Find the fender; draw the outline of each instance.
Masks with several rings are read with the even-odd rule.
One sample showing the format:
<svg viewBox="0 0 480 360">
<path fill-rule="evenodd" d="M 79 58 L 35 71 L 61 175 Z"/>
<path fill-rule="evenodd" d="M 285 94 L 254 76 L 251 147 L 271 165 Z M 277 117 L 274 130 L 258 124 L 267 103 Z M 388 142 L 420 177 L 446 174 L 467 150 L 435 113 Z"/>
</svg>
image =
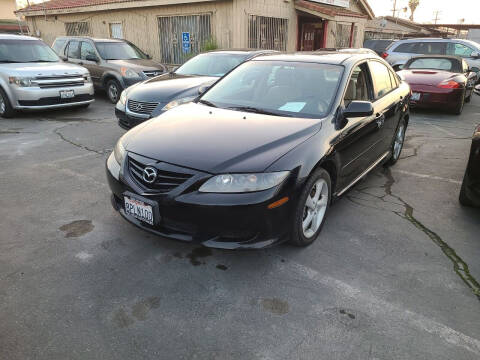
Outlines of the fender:
<svg viewBox="0 0 480 360">
<path fill-rule="evenodd" d="M 0 88 L 5 92 L 12 107 L 15 108 L 16 106 L 16 102 L 15 97 L 9 85 L 2 76 L 1 78 L 0 76 Z"/>
<path fill-rule="evenodd" d="M 101 80 L 102 88 L 104 89 L 106 84 L 105 83 L 107 78 L 114 78 L 120 83 L 123 88 L 125 88 L 127 87 L 123 78 L 119 73 L 112 70 L 109 70 L 102 74 Z"/>
</svg>

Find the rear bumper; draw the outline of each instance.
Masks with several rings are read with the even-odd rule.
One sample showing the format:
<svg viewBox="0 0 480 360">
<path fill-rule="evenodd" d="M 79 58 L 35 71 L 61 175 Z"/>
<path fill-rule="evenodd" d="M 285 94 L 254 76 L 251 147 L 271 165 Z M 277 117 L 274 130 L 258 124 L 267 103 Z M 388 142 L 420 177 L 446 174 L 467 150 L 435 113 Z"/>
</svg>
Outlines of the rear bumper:
<svg viewBox="0 0 480 360">
<path fill-rule="evenodd" d="M 231 249 L 251 249 L 268 247 L 288 239 L 288 231 L 293 218 L 293 200 L 275 209 L 268 209 L 268 205 L 286 195 L 292 187 L 290 180 L 276 188 L 255 193 L 235 194 L 213 194 L 201 193 L 195 190 L 190 190 L 177 195 L 162 194 L 156 195 L 140 194 L 136 188 L 129 179 L 120 174 L 118 180 L 108 168 L 119 164 L 113 164 L 114 159 L 109 159 L 107 163 L 106 173 L 109 185 L 112 192 L 112 205 L 126 220 L 142 229 L 160 236 L 177 240 L 201 244 L 208 247 Z M 157 203 L 160 220 L 156 225 L 150 225 L 139 221 L 125 213 L 123 196 L 127 192 L 131 193 Z"/>
<path fill-rule="evenodd" d="M 415 86 L 411 86 L 412 93 L 420 93 L 420 100 L 416 101 L 410 99 L 410 106 L 413 108 L 432 108 L 432 107 L 444 109 L 455 109 L 462 100 L 462 97 L 466 89 L 436 89 L 428 90 L 421 88 L 415 88 Z"/>
</svg>

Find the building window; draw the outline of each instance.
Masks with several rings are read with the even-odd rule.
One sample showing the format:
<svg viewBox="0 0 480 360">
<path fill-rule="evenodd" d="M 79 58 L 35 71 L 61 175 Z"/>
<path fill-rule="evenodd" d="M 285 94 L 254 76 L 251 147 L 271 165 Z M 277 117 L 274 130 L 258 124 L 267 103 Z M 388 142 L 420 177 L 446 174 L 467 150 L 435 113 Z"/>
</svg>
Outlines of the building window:
<svg viewBox="0 0 480 360">
<path fill-rule="evenodd" d="M 122 39 L 124 38 L 123 33 L 122 23 L 111 23 L 109 24 L 110 36 L 111 38 Z"/>
<path fill-rule="evenodd" d="M 248 31 L 248 48 L 267 49 L 282 51 L 286 51 L 288 31 L 288 19 L 250 15 L 249 14 Z"/>
<path fill-rule="evenodd" d="M 90 26 L 88 22 L 66 22 L 65 25 L 66 35 L 69 36 L 75 36 L 90 35 Z"/>
<path fill-rule="evenodd" d="M 201 15 L 173 16 L 158 17 L 159 37 L 161 56 L 161 62 L 168 64 L 181 64 L 190 58 L 204 50 L 205 44 L 213 40 L 211 33 L 211 14 L 203 14 Z"/>
<path fill-rule="evenodd" d="M 357 26 L 354 26 L 354 30 L 352 35 L 351 32 L 352 28 L 352 24 L 343 24 L 337 23 L 336 32 L 336 43 L 335 48 L 346 48 L 355 47 L 357 38 L 358 28 Z M 351 35 L 353 36 L 351 40 Z M 349 45 L 352 44 L 352 46 Z"/>
</svg>

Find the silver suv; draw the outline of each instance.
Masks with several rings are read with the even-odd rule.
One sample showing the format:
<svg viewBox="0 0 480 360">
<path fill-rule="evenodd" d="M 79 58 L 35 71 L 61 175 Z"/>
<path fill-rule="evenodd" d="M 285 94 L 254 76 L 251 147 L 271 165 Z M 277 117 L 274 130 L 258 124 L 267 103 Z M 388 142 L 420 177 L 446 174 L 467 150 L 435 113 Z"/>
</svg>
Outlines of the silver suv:
<svg viewBox="0 0 480 360">
<path fill-rule="evenodd" d="M 458 56 L 465 59 L 469 66 L 477 72 L 480 70 L 480 44 L 473 41 L 458 39 L 436 38 L 418 38 L 414 39 L 400 40 L 395 42 L 386 49 L 382 56 L 395 70 L 399 70 L 410 58 L 420 55 L 447 55 Z"/>
<path fill-rule="evenodd" d="M 84 66 L 89 70 L 95 87 L 106 90 L 108 97 L 112 103 L 117 103 L 122 90 L 138 82 L 163 74 L 166 70 L 165 66 L 153 60 L 135 45 L 127 40 L 115 39 L 100 39 L 88 37 L 59 37 L 54 42 L 52 46 L 55 51 L 66 61 Z"/>
<path fill-rule="evenodd" d="M 46 109 L 77 106 L 86 107 L 93 101 L 94 89 L 88 70 L 80 66 L 62 62 L 52 49 L 42 41 L 32 37 L 0 34 L 0 117 L 12 117 L 17 110 Z"/>
</svg>

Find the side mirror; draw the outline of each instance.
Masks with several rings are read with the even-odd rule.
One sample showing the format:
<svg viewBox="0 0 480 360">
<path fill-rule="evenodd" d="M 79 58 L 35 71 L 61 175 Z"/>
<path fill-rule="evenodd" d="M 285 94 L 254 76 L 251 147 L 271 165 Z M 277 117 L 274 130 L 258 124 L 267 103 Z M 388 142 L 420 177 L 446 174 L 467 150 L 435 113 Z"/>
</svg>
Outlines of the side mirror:
<svg viewBox="0 0 480 360">
<path fill-rule="evenodd" d="M 152 59 L 151 55 L 147 54 L 146 55 L 147 59 Z"/>
<path fill-rule="evenodd" d="M 349 119 L 347 118 L 363 117 L 372 116 L 374 112 L 373 104 L 371 102 L 367 101 L 352 101 L 343 112 L 343 117 Z"/>
<path fill-rule="evenodd" d="M 472 58 L 480 58 L 480 56 L 479 52 L 472 52 L 471 55 Z"/>
<path fill-rule="evenodd" d="M 479 95 L 480 97 L 480 85 L 476 85 L 478 86 L 475 86 L 474 90 L 475 94 Z"/>
<path fill-rule="evenodd" d="M 476 67 L 472 67 L 468 70 L 471 72 L 477 73 L 480 72 L 480 68 Z"/>
<path fill-rule="evenodd" d="M 68 57 L 63 55 L 60 55 L 59 58 L 63 61 L 68 61 Z"/>
<path fill-rule="evenodd" d="M 198 88 L 198 94 L 201 95 L 205 93 L 210 87 L 212 85 L 203 85 Z"/>
<path fill-rule="evenodd" d="M 90 54 L 86 55 L 86 56 L 85 60 L 94 62 L 98 62 L 98 60 L 99 60 L 97 56 L 93 54 Z"/>
</svg>

